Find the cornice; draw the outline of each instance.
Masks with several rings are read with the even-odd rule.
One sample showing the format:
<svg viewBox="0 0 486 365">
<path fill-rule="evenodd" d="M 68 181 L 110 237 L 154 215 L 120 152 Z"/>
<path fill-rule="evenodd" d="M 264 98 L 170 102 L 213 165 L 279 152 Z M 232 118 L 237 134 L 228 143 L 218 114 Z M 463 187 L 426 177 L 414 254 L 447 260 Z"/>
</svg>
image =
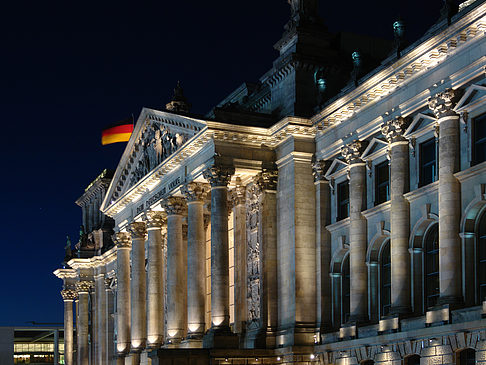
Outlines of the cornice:
<svg viewBox="0 0 486 365">
<path fill-rule="evenodd" d="M 111 263 L 116 260 L 116 248 L 115 246 L 101 255 L 90 257 L 92 258 L 74 258 L 69 261 L 68 264 L 70 266 L 75 270 L 80 269 L 95 269 L 101 266 L 105 266 Z"/>
<path fill-rule="evenodd" d="M 356 88 L 333 102 L 312 118 L 312 124 L 325 129 L 343 122 L 349 119 L 357 113 L 375 104 L 384 96 L 419 76 L 423 72 L 437 65 L 460 47 L 467 45 L 480 37 L 484 37 L 484 32 L 486 28 L 486 17 L 482 15 L 486 12 L 486 2 L 463 16 L 445 30 L 438 34 L 428 39 L 413 49 L 397 61 L 378 72 Z"/>
<path fill-rule="evenodd" d="M 64 280 L 69 278 L 73 278 L 73 279 L 77 277 L 77 272 L 73 269 L 58 269 L 54 271 L 53 274 L 60 279 Z"/>
</svg>

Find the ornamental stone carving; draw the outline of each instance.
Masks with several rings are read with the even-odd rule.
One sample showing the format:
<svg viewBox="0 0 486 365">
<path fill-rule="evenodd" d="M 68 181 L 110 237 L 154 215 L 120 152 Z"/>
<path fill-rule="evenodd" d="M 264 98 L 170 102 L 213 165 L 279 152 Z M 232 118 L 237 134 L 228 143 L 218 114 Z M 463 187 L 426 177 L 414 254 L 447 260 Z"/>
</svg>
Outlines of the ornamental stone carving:
<svg viewBox="0 0 486 365">
<path fill-rule="evenodd" d="M 129 233 L 125 232 L 116 232 L 112 237 L 113 242 L 115 243 L 118 248 L 130 248 L 131 246 L 131 241 Z"/>
<path fill-rule="evenodd" d="M 344 158 L 348 164 L 361 163 L 363 162 L 361 158 L 361 156 L 365 149 L 367 145 L 368 144 L 364 141 L 356 140 L 352 142 L 341 148 L 341 154 Z"/>
<path fill-rule="evenodd" d="M 231 195 L 232 202 L 233 206 L 242 205 L 240 204 L 245 204 L 246 196 L 246 187 L 241 184 L 241 178 L 237 176 L 236 181 L 236 187 L 232 190 Z"/>
<path fill-rule="evenodd" d="M 329 169 L 330 165 L 330 161 L 320 160 L 315 162 L 314 162 L 312 167 L 313 171 L 314 180 L 315 182 L 319 182 L 326 181 L 325 176 L 326 171 Z"/>
<path fill-rule="evenodd" d="M 406 141 L 406 138 L 403 136 L 405 132 L 409 125 L 409 121 L 401 116 L 398 116 L 393 119 L 386 121 L 381 127 L 381 131 L 383 135 L 389 143 L 392 143 L 402 141 Z"/>
<path fill-rule="evenodd" d="M 434 112 L 435 116 L 439 119 L 448 116 L 452 116 L 457 115 L 453 109 L 457 101 L 459 95 L 457 91 L 449 88 L 442 92 L 438 93 L 433 97 L 429 98 L 428 102 L 429 104 L 429 108 Z"/>
<path fill-rule="evenodd" d="M 73 301 L 77 299 L 77 293 L 75 290 L 69 289 L 65 289 L 61 291 L 61 295 L 64 301 Z"/>
<path fill-rule="evenodd" d="M 162 205 L 165 210 L 168 216 L 171 215 L 181 215 L 185 214 L 187 207 L 184 199 L 179 197 L 170 197 L 162 201 Z"/>
<path fill-rule="evenodd" d="M 231 180 L 231 176 L 235 173 L 234 167 L 226 167 L 215 165 L 203 171 L 204 178 L 208 180 L 212 187 L 227 186 Z"/>
<path fill-rule="evenodd" d="M 199 183 L 195 182 L 191 182 L 181 186 L 181 193 L 184 195 L 188 202 L 198 201 L 202 201 L 206 200 L 209 192 L 210 192 L 210 188 L 209 184 Z"/>
<path fill-rule="evenodd" d="M 83 293 L 89 293 L 91 289 L 92 287 L 93 289 L 93 282 L 91 281 L 84 280 L 82 281 L 76 282 L 76 289 L 78 294 Z"/>
<path fill-rule="evenodd" d="M 162 228 L 162 227 L 166 222 L 166 215 L 164 212 L 158 211 L 147 211 L 145 215 L 144 220 L 148 229 L 153 229 Z"/>
<path fill-rule="evenodd" d="M 278 176 L 278 172 L 279 171 L 275 170 L 264 169 L 261 173 L 257 174 L 255 178 L 255 182 L 264 190 L 276 190 L 277 188 Z"/>
<path fill-rule="evenodd" d="M 146 227 L 145 223 L 141 222 L 131 222 L 133 223 L 129 224 L 128 229 L 131 235 L 132 239 L 145 239 L 146 233 Z"/>
</svg>

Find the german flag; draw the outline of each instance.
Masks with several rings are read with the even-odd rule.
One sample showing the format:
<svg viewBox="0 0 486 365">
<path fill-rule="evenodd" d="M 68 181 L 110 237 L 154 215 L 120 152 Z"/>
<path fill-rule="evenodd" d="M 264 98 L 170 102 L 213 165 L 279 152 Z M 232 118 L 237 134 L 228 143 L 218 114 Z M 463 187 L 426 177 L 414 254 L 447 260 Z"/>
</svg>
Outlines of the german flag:
<svg viewBox="0 0 486 365">
<path fill-rule="evenodd" d="M 117 123 L 106 128 L 102 132 L 102 145 L 105 145 L 120 142 L 127 142 L 132 134 L 134 126 L 132 119 L 128 119 Z"/>
</svg>

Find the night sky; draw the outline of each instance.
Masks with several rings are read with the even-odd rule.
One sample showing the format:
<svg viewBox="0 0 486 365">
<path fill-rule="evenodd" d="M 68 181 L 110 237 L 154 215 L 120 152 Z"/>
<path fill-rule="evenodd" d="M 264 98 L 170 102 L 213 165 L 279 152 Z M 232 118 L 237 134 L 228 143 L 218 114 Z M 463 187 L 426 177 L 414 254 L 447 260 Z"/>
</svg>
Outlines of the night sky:
<svg viewBox="0 0 486 365">
<path fill-rule="evenodd" d="M 25 325 L 27 321 L 63 323 L 63 308 L 60 293 L 61 281 L 52 274 L 64 257 L 65 236 L 69 233 L 74 244 L 78 238 L 82 210 L 73 203 L 83 192 L 85 187 L 105 168 L 115 168 L 124 148 L 124 143 L 102 147 L 100 141 L 102 127 L 134 115 L 136 120 L 143 106 L 160 109 L 171 99 L 174 86 L 180 79 L 194 112 L 204 114 L 244 81 L 255 81 L 270 68 L 277 55 L 272 46 L 281 36 L 290 13 L 286 0 L 131 1 L 129 2 L 70 2 L 18 1 L 0 9 L 0 94 L 2 141 L 0 145 L 3 167 L 1 177 L 0 216 L 2 259 L 1 264 L 0 325 Z M 406 22 L 408 40 L 415 41 L 438 17 L 443 0 L 355 1 L 321 1 L 321 14 L 330 31 L 344 30 L 392 39 L 392 22 L 400 15 Z"/>
</svg>

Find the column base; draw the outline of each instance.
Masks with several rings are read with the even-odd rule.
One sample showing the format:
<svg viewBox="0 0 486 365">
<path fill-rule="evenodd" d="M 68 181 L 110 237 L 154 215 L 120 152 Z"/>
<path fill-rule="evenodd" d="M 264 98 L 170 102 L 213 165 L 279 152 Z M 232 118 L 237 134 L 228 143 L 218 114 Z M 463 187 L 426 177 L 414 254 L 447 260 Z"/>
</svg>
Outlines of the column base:
<svg viewBox="0 0 486 365">
<path fill-rule="evenodd" d="M 232 332 L 228 326 L 227 328 L 210 329 L 203 337 L 203 348 L 218 348 L 227 349 L 231 348 L 236 349 L 239 347 L 239 339 L 238 335 Z"/>
</svg>

